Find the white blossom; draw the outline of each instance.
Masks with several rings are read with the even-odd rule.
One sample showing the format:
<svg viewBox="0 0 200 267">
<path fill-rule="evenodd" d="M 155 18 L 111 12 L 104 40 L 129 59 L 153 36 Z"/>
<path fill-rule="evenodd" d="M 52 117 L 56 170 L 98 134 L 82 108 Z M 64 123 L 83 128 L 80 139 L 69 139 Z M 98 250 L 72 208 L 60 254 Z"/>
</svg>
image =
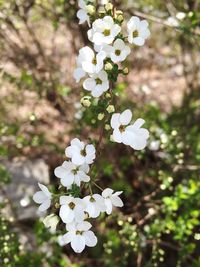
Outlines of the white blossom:
<svg viewBox="0 0 200 267">
<path fill-rule="evenodd" d="M 54 214 L 51 214 L 47 216 L 43 219 L 43 222 L 46 228 L 49 228 L 51 233 L 55 233 L 57 225 L 59 221 L 59 217 L 58 216 Z"/>
<path fill-rule="evenodd" d="M 85 215 L 84 210 L 85 206 L 81 198 L 75 198 L 71 196 L 61 196 L 60 199 L 60 203 L 61 207 L 60 208 L 59 215 L 63 222 L 67 224 L 70 223 L 74 222 L 72 221 L 78 222 L 83 221 L 85 217 Z"/>
<path fill-rule="evenodd" d="M 38 183 L 38 185 L 41 190 L 41 191 L 36 192 L 33 196 L 33 200 L 38 204 L 40 204 L 39 208 L 37 209 L 41 212 L 45 211 L 50 207 L 51 203 L 51 194 L 46 186 L 42 184 Z"/>
<path fill-rule="evenodd" d="M 54 170 L 55 176 L 61 179 L 61 181 L 60 179 L 62 185 L 68 188 L 71 188 L 72 184 L 77 184 L 75 185 L 80 186 L 81 182 L 88 182 L 90 181 L 90 177 L 87 175 L 89 171 L 89 166 L 88 164 L 84 164 L 80 166 L 75 165 L 73 162 L 69 161 L 64 161 L 64 163 L 60 166 L 59 166 Z"/>
<path fill-rule="evenodd" d="M 101 49 L 105 49 L 105 50 L 110 57 L 113 62 L 116 63 L 124 61 L 129 54 L 131 53 L 131 51 L 129 47 L 125 45 L 124 41 L 120 39 L 117 39 L 113 44 L 113 46 L 111 46 L 103 48 Z"/>
<path fill-rule="evenodd" d="M 96 246 L 97 242 L 97 238 L 91 230 L 89 230 L 92 226 L 89 222 L 83 221 L 83 222 L 76 224 L 65 225 L 68 232 L 64 235 L 60 237 L 58 241 L 60 245 L 65 245 L 69 243 L 71 243 L 71 246 L 73 250 L 77 253 L 81 253 L 85 248 L 85 246 L 92 247 Z"/>
<path fill-rule="evenodd" d="M 100 214 L 101 212 L 105 212 L 106 206 L 105 208 L 104 200 L 102 196 L 98 194 L 92 194 L 94 195 L 84 197 L 83 200 L 84 201 L 86 206 L 85 210 L 89 215 L 89 217 L 93 218 L 97 218 Z"/>
<path fill-rule="evenodd" d="M 110 16 L 106 16 L 102 19 L 97 19 L 93 22 L 92 27 L 93 28 L 88 31 L 88 37 L 91 42 L 92 42 L 96 45 L 111 44 L 114 40 L 116 36 L 120 33 L 121 29 L 121 27 L 117 24 L 115 24 L 113 18 Z"/>
<path fill-rule="evenodd" d="M 88 78 L 84 81 L 83 86 L 85 90 L 90 91 L 91 91 L 92 96 L 97 97 L 99 97 L 105 92 L 109 89 L 109 82 L 107 73 L 104 71 L 100 71 L 100 72 L 96 74 L 90 75 L 90 78 Z"/>
<path fill-rule="evenodd" d="M 127 24 L 128 34 L 128 39 L 129 43 L 134 44 L 140 46 L 144 45 L 146 39 L 150 36 L 150 32 L 148 28 L 149 25 L 147 21 L 145 20 L 141 20 L 137 17 L 136 16 L 132 16 L 130 20 L 129 20 Z"/>
<path fill-rule="evenodd" d="M 82 24 L 87 21 L 88 24 L 90 24 L 90 20 L 88 15 L 87 12 L 87 6 L 85 1 L 83 0 L 79 0 L 78 3 L 78 5 L 80 9 L 77 13 L 77 16 L 79 20 L 79 24 Z"/>
<path fill-rule="evenodd" d="M 77 67 L 74 72 L 74 77 L 77 83 L 78 82 L 86 75 L 86 73 L 92 74 L 97 73 L 103 69 L 104 63 L 104 59 L 106 58 L 106 54 L 103 50 L 96 54 L 95 53 L 90 47 L 86 46 L 79 50 L 79 54 L 76 61 L 77 61 Z"/>
<path fill-rule="evenodd" d="M 113 189 L 107 188 L 102 192 L 102 197 L 104 198 L 104 202 L 106 207 L 106 212 L 108 215 L 111 214 L 113 205 L 114 206 L 117 207 L 122 207 L 123 205 L 123 203 L 119 196 L 122 192 L 123 191 L 118 191 L 114 193 L 113 192 L 115 191 L 111 190 Z"/>
<path fill-rule="evenodd" d="M 74 164 L 79 166 L 85 164 L 92 164 L 95 158 L 95 153 L 96 153 L 94 145 L 91 144 L 85 145 L 85 143 L 80 141 L 78 138 L 76 138 L 71 141 L 70 146 L 66 148 L 65 153 L 67 157 L 71 158 L 71 160 Z"/>
<path fill-rule="evenodd" d="M 113 133 L 112 137 L 114 141 L 119 143 L 123 143 L 126 145 L 128 145 L 137 150 L 141 150 L 142 149 L 146 146 L 148 137 L 149 137 L 149 131 L 143 128 L 139 128 L 146 122 L 142 119 L 137 119 L 135 123 L 131 125 L 129 125 L 131 121 L 132 117 L 132 112 L 128 109 L 126 110 L 120 114 L 121 113 L 116 113 L 112 115 L 111 122 L 111 126 L 113 129 Z"/>
</svg>

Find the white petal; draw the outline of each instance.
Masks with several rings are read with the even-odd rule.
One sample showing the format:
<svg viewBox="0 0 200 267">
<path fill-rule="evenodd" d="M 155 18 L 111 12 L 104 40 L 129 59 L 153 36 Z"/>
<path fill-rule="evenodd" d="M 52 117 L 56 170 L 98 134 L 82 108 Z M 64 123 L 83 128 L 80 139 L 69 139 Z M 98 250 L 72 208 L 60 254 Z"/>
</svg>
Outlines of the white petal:
<svg viewBox="0 0 200 267">
<path fill-rule="evenodd" d="M 85 144 L 84 146 L 84 142 L 82 142 L 77 138 L 75 138 L 71 140 L 71 146 L 77 146 L 80 150 L 84 148 Z"/>
<path fill-rule="evenodd" d="M 51 200 L 49 199 L 45 200 L 39 207 L 38 210 L 41 212 L 45 211 L 49 208 L 51 204 Z"/>
<path fill-rule="evenodd" d="M 69 204 L 69 203 L 74 201 L 74 198 L 71 196 L 60 196 L 59 202 L 60 200 L 60 205 L 62 205 Z"/>
<path fill-rule="evenodd" d="M 106 198 L 111 196 L 114 191 L 112 189 L 108 188 L 104 189 L 104 191 L 102 193 L 103 198 Z"/>
<path fill-rule="evenodd" d="M 119 119 L 122 125 L 128 125 L 130 122 L 132 118 L 132 114 L 131 110 L 128 109 L 126 110 L 121 114 Z"/>
<path fill-rule="evenodd" d="M 50 198 L 51 197 L 51 193 L 49 191 L 47 187 L 42 184 L 38 183 L 38 185 L 45 195 Z"/>
<path fill-rule="evenodd" d="M 136 120 L 133 125 L 136 127 L 134 128 L 139 128 L 146 122 L 142 119 L 140 118 Z"/>
<path fill-rule="evenodd" d="M 140 37 L 135 37 L 137 38 L 133 38 L 133 43 L 139 46 L 143 46 L 145 42 L 144 38 Z"/>
<path fill-rule="evenodd" d="M 125 130 L 125 132 L 123 132 L 121 136 L 122 138 L 122 143 L 126 145 L 131 145 L 132 141 L 133 143 L 134 136 L 133 132 Z"/>
<path fill-rule="evenodd" d="M 81 150 L 76 146 L 70 146 L 66 148 L 65 151 L 65 155 L 70 158 L 72 157 L 74 153 L 77 153 Z"/>
<path fill-rule="evenodd" d="M 68 173 L 67 177 L 61 178 L 61 180 L 60 181 L 63 186 L 68 187 L 69 187 L 74 183 L 75 177 L 73 173 Z"/>
<path fill-rule="evenodd" d="M 118 128 L 119 128 L 120 124 L 119 117 L 120 119 L 120 114 L 118 113 L 116 113 L 112 115 L 111 122 L 111 126 L 113 129 Z"/>
<path fill-rule="evenodd" d="M 91 91 L 95 88 L 96 84 L 95 80 L 93 78 L 90 78 L 86 79 L 83 83 L 83 88 L 86 90 Z"/>
<path fill-rule="evenodd" d="M 64 244 L 68 244 L 69 243 L 74 239 L 75 235 L 73 231 L 71 231 L 67 233 L 62 236 L 64 243 Z"/>
<path fill-rule="evenodd" d="M 113 140 L 116 142 L 121 143 L 122 141 L 122 133 L 118 130 L 120 129 L 114 129 L 113 134 Z"/>
<path fill-rule="evenodd" d="M 112 204 L 116 207 L 122 207 L 123 205 L 123 203 L 121 199 L 117 196 L 112 196 L 111 199 Z"/>
<path fill-rule="evenodd" d="M 88 164 L 84 164 L 80 166 L 79 169 L 81 171 L 85 172 L 87 174 L 89 172 L 89 168 L 90 169 Z"/>
<path fill-rule="evenodd" d="M 82 9 L 81 9 L 77 12 L 77 16 L 79 20 L 79 24 L 83 24 L 84 22 L 88 20 L 89 16 L 88 16 L 86 11 Z"/>
<path fill-rule="evenodd" d="M 79 206 L 76 206 L 75 210 L 74 208 L 74 217 L 76 222 L 79 222 L 84 220 L 85 216 L 85 214 L 83 208 Z"/>
<path fill-rule="evenodd" d="M 71 244 L 72 249 L 77 253 L 80 253 L 84 250 L 85 246 L 85 239 L 84 237 L 80 235 L 76 235 L 72 241 Z"/>
<path fill-rule="evenodd" d="M 76 153 L 77 154 L 74 154 L 72 158 L 72 162 L 77 165 L 81 165 L 85 163 L 85 157 L 80 154 Z"/>
<path fill-rule="evenodd" d="M 93 97 L 100 97 L 104 92 L 104 91 L 101 86 L 96 86 L 92 91 L 92 93 L 91 93 Z"/>
<path fill-rule="evenodd" d="M 85 221 L 82 222 L 78 224 L 77 225 L 77 229 L 80 231 L 88 231 L 92 226 L 89 222 Z"/>
<path fill-rule="evenodd" d="M 97 238 L 92 231 L 86 231 L 88 232 L 84 232 L 83 235 L 85 238 L 85 244 L 90 247 L 92 247 L 96 246 L 97 242 Z"/>
<path fill-rule="evenodd" d="M 67 169 L 62 166 L 59 166 L 55 168 L 54 173 L 56 177 L 61 178 L 67 178 L 67 174 L 69 173 Z"/>
<path fill-rule="evenodd" d="M 79 171 L 75 177 L 75 181 L 78 177 L 79 180 L 85 182 L 89 182 L 90 180 L 90 175 L 89 177 L 86 173 L 85 175 L 85 172 Z"/>
<path fill-rule="evenodd" d="M 82 79 L 80 78 L 82 78 L 86 75 L 85 71 L 81 68 L 78 68 L 74 70 L 73 76 L 75 79 L 77 83 Z"/>
<path fill-rule="evenodd" d="M 106 199 L 104 200 L 106 208 L 106 212 L 109 216 L 111 214 L 112 210 L 112 203 L 110 199 Z"/>
<path fill-rule="evenodd" d="M 74 213 L 68 206 L 64 205 L 62 205 L 59 212 L 59 215 L 64 223 L 71 223 L 74 219 Z"/>
<path fill-rule="evenodd" d="M 40 204 L 44 202 L 47 198 L 47 196 L 41 191 L 36 192 L 33 196 L 34 203 L 35 202 L 38 204 Z"/>
</svg>

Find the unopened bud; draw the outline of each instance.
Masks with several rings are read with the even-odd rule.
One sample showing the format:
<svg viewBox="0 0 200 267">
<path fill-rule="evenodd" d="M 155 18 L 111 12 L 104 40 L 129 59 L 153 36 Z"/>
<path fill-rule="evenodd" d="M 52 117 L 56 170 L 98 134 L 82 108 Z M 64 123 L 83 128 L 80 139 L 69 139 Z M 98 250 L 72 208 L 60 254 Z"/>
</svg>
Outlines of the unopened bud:
<svg viewBox="0 0 200 267">
<path fill-rule="evenodd" d="M 113 4 L 111 3 L 107 3 L 105 6 L 105 10 L 108 11 L 112 10 L 113 8 Z"/>
<path fill-rule="evenodd" d="M 113 69 L 113 65 L 109 62 L 108 61 L 105 65 L 105 70 L 107 71 L 111 71 Z"/>
<path fill-rule="evenodd" d="M 107 131 L 111 129 L 111 126 L 108 124 L 105 125 L 105 130 L 107 130 Z"/>
<path fill-rule="evenodd" d="M 111 98 L 111 94 L 110 93 L 106 93 L 105 97 L 106 95 L 106 98 Z"/>
<path fill-rule="evenodd" d="M 60 206 L 60 204 L 59 203 L 55 203 L 55 207 L 57 210 Z"/>
<path fill-rule="evenodd" d="M 93 15 L 95 12 L 95 7 L 92 5 L 87 5 L 86 8 L 88 14 Z"/>
<path fill-rule="evenodd" d="M 103 120 L 103 119 L 105 115 L 103 113 L 99 113 L 98 115 L 98 119 L 99 121 Z"/>
<path fill-rule="evenodd" d="M 126 75 L 129 73 L 129 69 L 127 67 L 123 69 L 123 74 Z"/>
<path fill-rule="evenodd" d="M 106 109 L 108 113 L 113 113 L 115 111 L 115 107 L 113 105 L 109 105 Z"/>
<path fill-rule="evenodd" d="M 123 15 L 118 15 L 116 18 L 119 23 L 121 23 L 124 19 Z"/>
<path fill-rule="evenodd" d="M 84 96 L 81 100 L 81 104 L 85 107 L 90 107 L 91 103 L 90 98 L 92 98 L 88 96 Z"/>
</svg>

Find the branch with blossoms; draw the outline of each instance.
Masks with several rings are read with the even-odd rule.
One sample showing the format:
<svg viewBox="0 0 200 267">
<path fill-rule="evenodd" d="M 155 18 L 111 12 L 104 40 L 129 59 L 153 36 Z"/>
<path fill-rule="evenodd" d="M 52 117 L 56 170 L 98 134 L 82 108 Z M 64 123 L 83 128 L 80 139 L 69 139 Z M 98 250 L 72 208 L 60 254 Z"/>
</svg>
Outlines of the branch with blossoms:
<svg viewBox="0 0 200 267">
<path fill-rule="evenodd" d="M 120 74 L 124 75 L 128 75 L 128 70 L 123 64 L 126 59 L 131 52 L 130 45 L 142 46 L 150 34 L 147 21 L 134 16 L 128 22 L 124 34 L 124 15 L 122 11 L 118 10 L 110 3 L 105 3 L 105 1 L 79 0 L 80 10 L 76 13 L 80 24 L 87 22 L 90 28 L 87 33 L 89 39 L 92 47 L 86 46 L 80 49 L 77 59 L 77 67 L 74 72 L 74 77 L 77 83 L 82 81 L 84 90 L 90 92 L 91 96 L 86 95 L 80 100 L 83 106 L 89 108 L 91 104 L 90 98 L 93 97 L 99 102 L 104 101 L 105 108 L 104 113 L 98 115 L 98 119 L 103 121 L 101 132 L 96 146 L 93 144 L 88 144 L 75 137 L 65 151 L 67 159 L 63 164 L 55 169 L 55 176 L 60 179 L 60 185 L 56 194 L 50 192 L 45 185 L 39 184 L 41 191 L 35 193 L 33 199 L 36 203 L 40 204 L 39 211 L 44 212 L 51 207 L 52 212 L 43 221 L 46 227 L 53 232 L 62 224 L 66 230 L 58 239 L 59 244 L 63 246 L 70 243 L 73 250 L 78 253 L 82 252 L 86 246 L 93 247 L 97 244 L 97 238 L 91 230 L 92 224 L 88 221 L 92 218 L 97 218 L 102 213 L 112 214 L 113 207 L 122 207 L 123 203 L 119 196 L 121 195 L 122 191 L 116 192 L 109 188 L 103 189 L 94 180 L 92 169 L 99 151 L 101 142 L 104 135 L 104 130 L 107 125 L 107 130 L 112 129 L 110 140 L 113 142 L 122 143 L 136 150 L 141 150 L 145 148 L 149 134 L 147 129 L 141 128 L 145 121 L 139 118 L 132 124 L 132 112 L 128 109 L 120 113 L 115 113 L 114 97 L 113 88 Z M 88 195 L 83 195 L 88 189 Z M 101 193 L 93 193 L 96 190 Z"/>
</svg>

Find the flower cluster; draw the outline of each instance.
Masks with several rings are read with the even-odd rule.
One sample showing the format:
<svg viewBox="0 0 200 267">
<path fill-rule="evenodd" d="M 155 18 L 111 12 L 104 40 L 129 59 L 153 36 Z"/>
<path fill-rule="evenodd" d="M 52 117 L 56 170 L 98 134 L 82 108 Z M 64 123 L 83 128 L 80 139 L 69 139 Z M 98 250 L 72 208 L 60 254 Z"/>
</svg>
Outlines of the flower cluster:
<svg viewBox="0 0 200 267">
<path fill-rule="evenodd" d="M 131 124 L 132 116 L 132 112 L 128 109 L 121 113 L 114 113 L 116 108 L 113 101 L 114 95 L 114 90 L 113 85 L 117 80 L 119 74 L 127 74 L 128 70 L 122 66 L 131 51 L 130 45 L 142 46 L 150 34 L 147 21 L 141 20 L 137 17 L 132 17 L 128 22 L 126 28 L 126 36 L 121 29 L 125 29 L 122 24 L 124 20 L 123 12 L 114 8 L 113 5 L 106 0 L 100 2 L 104 5 L 99 12 L 96 5 L 97 1 L 91 0 L 79 0 L 78 3 L 80 10 L 76 13 L 80 24 L 87 22 L 90 28 L 87 33 L 88 37 L 92 44 L 92 47 L 86 46 L 80 49 L 77 59 L 77 67 L 74 72 L 74 77 L 77 83 L 83 79 L 83 88 L 91 93 L 91 96 L 84 96 L 81 100 L 81 104 L 85 107 L 89 108 L 91 104 L 91 97 L 99 99 L 108 99 L 105 109 L 97 115 L 99 121 L 104 119 L 102 127 L 108 130 L 113 130 L 110 136 L 112 141 L 125 144 L 136 150 L 140 150 L 145 148 L 149 134 L 148 130 L 141 127 L 145 121 L 140 118 Z M 43 212 L 51 207 L 52 213 L 43 220 L 44 224 L 53 234 L 62 223 L 67 231 L 57 238 L 60 245 L 65 245 L 70 243 L 73 250 L 78 253 L 82 252 L 86 246 L 92 247 L 97 244 L 97 238 L 91 230 L 92 224 L 88 221 L 92 218 L 97 218 L 102 213 L 112 214 L 113 207 L 122 207 L 123 203 L 119 196 L 123 191 L 114 192 L 111 188 L 102 189 L 94 180 L 91 164 L 94 164 L 97 152 L 102 136 L 100 136 L 96 147 L 92 144 L 87 144 L 77 138 L 73 139 L 65 151 L 66 159 L 61 166 L 56 167 L 54 172 L 60 184 L 55 193 L 49 191 L 46 186 L 39 184 L 41 191 L 34 193 L 33 200 L 40 205 L 38 211 Z M 102 191 L 101 194 L 97 193 L 93 193 L 92 186 L 95 186 Z M 89 194 L 81 197 L 82 192 L 86 192 L 89 188 Z"/>
<path fill-rule="evenodd" d="M 82 182 L 86 183 L 90 182 L 89 169 L 89 164 L 93 163 L 95 159 L 95 147 L 91 144 L 87 145 L 76 138 L 71 141 L 71 145 L 66 148 L 65 153 L 69 160 L 64 162 L 62 165 L 57 167 L 54 172 L 56 177 L 59 178 L 62 186 L 68 190 L 64 193 L 60 193 L 59 195 L 49 192 L 48 188 L 40 183 L 38 184 L 41 190 L 34 194 L 33 199 L 36 203 L 40 204 L 39 209 L 40 213 L 46 211 L 51 205 L 57 207 L 59 210 L 59 217 L 55 214 L 48 215 L 43 221 L 46 227 L 55 232 L 57 225 L 60 221 L 65 224 L 66 232 L 63 236 L 59 236 L 58 240 L 60 245 L 64 245 L 70 243 L 74 251 L 78 253 L 82 252 L 86 245 L 87 246 L 91 247 L 96 245 L 97 239 L 93 232 L 90 229 L 92 225 L 87 220 L 90 218 L 97 218 L 102 212 L 106 212 L 107 214 L 111 214 L 113 206 L 116 207 L 122 207 L 123 203 L 119 196 L 122 192 L 114 192 L 112 189 L 108 188 L 102 191 L 102 194 L 91 194 L 82 198 L 77 197 L 70 193 L 70 189 L 75 186 L 80 188 Z"/>
</svg>

